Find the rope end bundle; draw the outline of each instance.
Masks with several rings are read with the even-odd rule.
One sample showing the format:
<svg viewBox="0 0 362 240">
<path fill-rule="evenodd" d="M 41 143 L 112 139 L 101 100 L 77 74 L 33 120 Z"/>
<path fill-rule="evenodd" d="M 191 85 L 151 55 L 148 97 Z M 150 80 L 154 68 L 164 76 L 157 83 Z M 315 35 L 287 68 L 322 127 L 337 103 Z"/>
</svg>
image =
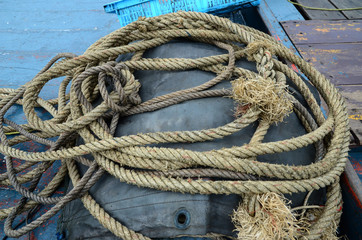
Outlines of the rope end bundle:
<svg viewBox="0 0 362 240">
<path fill-rule="evenodd" d="M 292 112 L 293 106 L 292 102 L 287 97 L 286 85 L 282 83 L 276 83 L 270 79 L 265 79 L 259 76 L 257 79 L 250 79 L 246 80 L 242 78 L 232 81 L 232 97 L 239 105 L 236 110 L 236 115 L 239 116 L 243 114 L 243 110 L 246 105 L 254 106 L 258 108 L 263 113 L 262 116 L 267 122 L 272 123 L 282 122 L 284 118 Z"/>
<path fill-rule="evenodd" d="M 331 219 L 330 224 L 324 228 L 319 228 L 319 235 L 311 235 L 311 227 L 316 224 L 325 212 L 323 207 L 318 208 L 312 207 L 291 208 L 290 205 L 291 202 L 282 195 L 272 192 L 251 196 L 245 196 L 239 207 L 235 210 L 231 217 L 234 224 L 238 233 L 238 240 L 244 239 L 259 240 L 289 239 L 293 240 L 300 239 L 311 239 L 334 240 L 340 239 L 336 234 L 338 226 L 336 219 Z M 342 213 L 338 211 L 336 218 L 339 219 Z"/>
<path fill-rule="evenodd" d="M 268 240 L 277 239 L 297 239 L 301 232 L 305 231 L 303 224 L 303 220 L 298 221 L 287 204 L 287 200 L 283 197 L 275 193 L 271 192 L 257 196 L 257 200 L 258 210 L 250 213 L 246 209 L 248 204 L 244 201 L 232 215 L 232 220 L 238 232 L 238 239 Z"/>
</svg>

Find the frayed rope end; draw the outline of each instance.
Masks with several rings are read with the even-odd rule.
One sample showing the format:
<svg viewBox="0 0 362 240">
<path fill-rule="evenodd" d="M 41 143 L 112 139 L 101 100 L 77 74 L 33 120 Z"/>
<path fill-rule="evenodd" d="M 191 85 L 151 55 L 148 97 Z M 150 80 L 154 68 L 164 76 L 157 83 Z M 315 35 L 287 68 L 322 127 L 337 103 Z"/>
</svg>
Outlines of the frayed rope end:
<svg viewBox="0 0 362 240">
<path fill-rule="evenodd" d="M 300 236 L 300 231 L 302 227 L 297 223 L 299 223 L 291 211 L 290 207 L 287 204 L 287 200 L 282 196 L 272 192 L 261 195 L 257 195 L 257 204 L 260 204 L 260 208 L 253 217 L 247 210 L 247 203 L 243 202 L 233 214 L 232 216 L 232 220 L 238 232 L 238 239 L 268 240 L 279 239 L 297 239 L 297 236 Z"/>
<path fill-rule="evenodd" d="M 236 110 L 236 116 L 240 116 L 244 113 L 243 110 L 245 105 L 256 106 L 262 113 L 262 118 L 267 121 L 271 123 L 275 123 L 282 122 L 284 118 L 292 112 L 293 105 L 287 95 L 288 94 L 286 85 L 281 83 L 276 83 L 269 79 L 265 79 L 259 76 L 257 79 L 250 79 L 246 80 L 242 78 L 232 81 L 232 97 L 239 105 Z"/>
</svg>

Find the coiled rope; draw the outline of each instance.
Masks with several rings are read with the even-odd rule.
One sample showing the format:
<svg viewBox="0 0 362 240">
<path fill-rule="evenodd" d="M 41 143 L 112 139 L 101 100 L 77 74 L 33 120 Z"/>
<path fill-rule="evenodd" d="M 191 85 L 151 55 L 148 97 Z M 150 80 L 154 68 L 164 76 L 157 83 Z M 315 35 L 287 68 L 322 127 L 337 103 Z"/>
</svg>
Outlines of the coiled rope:
<svg viewBox="0 0 362 240">
<path fill-rule="evenodd" d="M 228 20 L 204 13 L 188 12 L 178 12 L 152 18 L 143 18 L 98 40 L 83 55 L 61 54 L 54 58 L 34 79 L 18 89 L 1 89 L 0 112 L 0 152 L 5 155 L 7 172 L 0 175 L 1 184 L 12 186 L 23 196 L 16 206 L 0 210 L 0 219 L 6 218 L 4 232 L 11 237 L 19 237 L 34 229 L 54 215 L 67 203 L 78 198 L 95 218 L 115 235 L 123 239 L 149 239 L 127 228 L 105 211 L 86 191 L 106 172 L 127 183 L 161 190 L 195 194 L 241 194 L 249 212 L 258 208 L 258 197 L 271 193 L 286 194 L 311 191 L 327 187 L 327 201 L 316 221 L 297 238 L 320 239 L 328 228 L 336 229 L 333 224 L 338 224 L 341 213 L 341 195 L 338 176 L 343 172 L 348 153 L 349 137 L 347 114 L 343 98 L 329 81 L 314 68 L 268 35 L 249 27 L 236 24 Z M 113 137 L 119 118 L 143 112 L 152 111 L 192 99 L 207 97 L 231 96 L 236 93 L 232 89 L 222 90 L 208 89 L 222 81 L 230 81 L 231 77 L 243 82 L 253 79 L 275 83 L 276 87 L 284 85 L 286 76 L 292 80 L 306 100 L 313 116 L 301 105 L 279 87 L 272 91 L 283 100 L 288 99 L 307 130 L 308 134 L 281 141 L 263 143 L 263 139 L 273 121 L 279 121 L 292 109 L 288 107 L 281 113 L 273 106 L 258 102 L 244 103 L 238 117 L 232 122 L 216 128 L 203 130 L 148 133 L 117 137 Z M 196 69 L 217 73 L 215 78 L 197 87 L 179 91 L 142 102 L 138 94 L 140 85 L 131 73 L 135 70 L 159 70 L 178 71 Z M 166 43 L 176 38 L 189 38 L 193 40 L 213 44 L 228 51 L 228 54 L 191 59 L 147 59 L 141 57 L 146 50 Z M 152 144 L 211 141 L 225 137 L 239 131 L 259 119 L 259 125 L 249 144 L 205 152 L 148 146 Z M 273 164 L 255 161 L 257 156 L 295 150 L 314 143 L 318 153 L 316 162 L 306 166 L 293 166 Z M 328 106 L 329 116 L 325 119 L 315 99 L 304 81 L 292 69 L 272 55 L 295 64 L 318 90 Z M 52 204 L 52 208 L 38 218 L 18 229 L 11 227 L 17 215 L 33 208 L 39 204 Z M 46 83 L 58 77 L 65 77 L 59 87 L 58 99 L 43 100 L 38 95 Z M 28 123 L 20 126 L 4 117 L 5 113 L 15 104 L 21 104 Z M 44 189 L 35 194 L 40 177 L 56 161 L 61 161 L 61 167 Z M 31 140 L 51 147 L 46 152 L 29 152 L 18 149 L 12 146 Z M 62 197 L 52 196 L 67 175 L 75 188 Z M 258 73 L 234 66 L 234 61 L 243 57 L 256 62 Z M 41 107 L 52 115 L 51 120 L 41 120 L 35 111 L 35 107 Z M 133 53 L 132 60 L 119 63 L 113 62 L 120 54 Z M 208 181 L 190 178 L 192 176 L 216 176 L 226 180 Z M 87 171 L 82 177 L 77 169 L 76 162 L 89 166 Z M 26 162 L 17 167 L 13 166 L 14 157 Z M 91 104 L 99 95 L 103 100 L 97 107 Z M 84 144 L 76 146 L 74 140 L 77 136 L 83 140 Z M 7 133 L 20 132 L 9 140 Z M 234 98 L 242 103 L 245 99 L 239 95 Z M 88 154 L 92 154 L 94 161 L 84 158 Z M 22 184 L 30 181 L 30 187 L 26 188 Z M 70 83 L 70 93 L 65 92 Z M 18 174 L 27 169 L 31 169 L 24 174 Z M 112 90 L 107 89 L 107 85 L 112 85 Z M 107 83 L 109 76 L 112 83 Z"/>
</svg>

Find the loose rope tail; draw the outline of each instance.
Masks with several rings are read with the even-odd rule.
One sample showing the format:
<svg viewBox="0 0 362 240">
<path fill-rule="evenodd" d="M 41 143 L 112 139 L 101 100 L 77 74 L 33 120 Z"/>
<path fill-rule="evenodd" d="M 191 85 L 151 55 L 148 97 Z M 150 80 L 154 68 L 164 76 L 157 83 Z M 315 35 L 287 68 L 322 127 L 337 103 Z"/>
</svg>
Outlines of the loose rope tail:
<svg viewBox="0 0 362 240">
<path fill-rule="evenodd" d="M 349 141 L 349 130 L 345 102 L 334 86 L 314 68 L 268 35 L 249 27 L 236 24 L 226 19 L 203 13 L 189 12 L 179 12 L 151 18 L 142 18 L 98 40 L 81 56 L 66 54 L 53 59 L 35 78 L 19 89 L 0 89 L 0 152 L 5 155 L 7 172 L 0 174 L 0 184 L 12 186 L 22 197 L 17 206 L 0 209 L 0 219 L 6 219 L 4 231 L 8 237 L 19 237 L 41 225 L 68 203 L 79 197 L 86 208 L 103 226 L 122 239 L 150 239 L 127 228 L 105 211 L 87 191 L 106 172 L 126 183 L 166 191 L 174 191 L 193 194 L 241 194 L 247 214 L 261 210 L 260 199 L 266 199 L 272 193 L 278 195 L 305 192 L 327 187 L 327 200 L 324 207 L 317 206 L 319 213 L 316 219 L 295 238 L 318 239 L 326 237 L 325 229 L 336 230 L 341 214 L 341 196 L 339 177 L 344 169 L 347 158 Z M 234 98 L 238 106 L 235 120 L 220 127 L 193 131 L 160 132 L 114 137 L 118 121 L 123 117 L 156 110 L 193 99 L 225 96 Z M 138 94 L 141 85 L 133 76 L 134 70 L 156 70 L 181 71 L 195 69 L 215 73 L 216 77 L 199 86 L 168 94 L 143 102 Z M 176 38 L 186 38 L 214 45 L 225 50 L 225 54 L 190 59 L 178 58 L 143 58 L 144 51 L 162 45 Z M 258 127 L 249 144 L 205 152 L 149 146 L 163 143 L 184 143 L 212 141 L 223 138 L 239 131 L 258 120 Z M 307 166 L 297 166 L 274 164 L 256 161 L 257 156 L 291 151 L 313 144 L 316 149 L 316 161 Z M 273 142 L 262 142 L 270 126 L 281 120 L 292 111 L 296 113 L 306 130 L 306 134 L 294 138 Z M 51 204 L 52 209 L 21 228 L 13 229 L 13 222 L 16 216 L 25 211 L 29 211 L 40 204 Z M 279 59 L 295 64 L 317 89 L 328 106 L 329 116 L 325 119 L 315 98 L 302 78 Z M 65 77 L 59 87 L 58 99 L 45 100 L 39 97 L 39 93 L 48 82 L 59 77 Z M 19 125 L 3 117 L 14 104 L 22 105 L 28 124 Z M 59 170 L 43 190 L 37 191 L 39 178 L 57 161 L 62 162 Z M 32 140 L 51 147 L 46 152 L 29 152 L 18 149 L 15 145 Z M 287 92 L 286 76 L 292 81 L 307 102 L 310 112 Z M 55 197 L 54 193 L 66 176 L 70 177 L 74 188 L 62 197 Z M 235 66 L 235 61 L 244 58 L 256 63 L 257 73 Z M 234 88 L 217 90 L 211 88 L 221 82 L 232 80 Z M 42 120 L 35 111 L 39 106 L 52 115 L 52 119 Z M 120 54 L 133 54 L 132 59 L 119 63 L 114 61 Z M 81 176 L 76 164 L 88 166 L 87 172 Z M 302 206 L 300 215 L 306 215 L 314 206 Z M 13 166 L 14 157 L 25 161 L 19 166 Z M 97 97 L 103 99 L 97 106 L 91 105 Z M 80 138 L 85 143 L 75 146 L 75 138 Z M 30 181 L 32 185 L 28 188 L 21 185 Z M 222 237 L 214 232 L 207 236 Z M 89 153 L 94 160 L 85 158 Z M 259 93 L 266 97 L 257 98 Z M 215 179 L 208 181 L 202 177 Z"/>
</svg>

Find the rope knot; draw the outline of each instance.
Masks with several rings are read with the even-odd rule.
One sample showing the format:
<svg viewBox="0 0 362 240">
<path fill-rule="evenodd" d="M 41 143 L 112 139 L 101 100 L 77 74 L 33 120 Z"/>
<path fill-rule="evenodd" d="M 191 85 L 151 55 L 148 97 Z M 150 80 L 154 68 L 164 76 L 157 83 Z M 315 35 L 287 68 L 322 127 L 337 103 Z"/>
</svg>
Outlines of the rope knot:
<svg viewBox="0 0 362 240">
<path fill-rule="evenodd" d="M 118 63 L 114 61 L 110 61 L 103 65 L 89 68 L 80 74 L 73 82 L 73 86 L 81 103 L 90 106 L 89 97 L 85 97 L 85 91 L 89 89 L 82 89 L 82 83 L 87 79 L 91 79 L 95 83 L 97 80 L 100 95 L 109 107 L 115 112 L 119 113 L 128 110 L 133 105 L 137 105 L 140 101 L 140 96 L 137 97 L 140 86 L 139 82 L 135 80 L 133 75 L 124 63 Z"/>
<path fill-rule="evenodd" d="M 253 59 L 255 59 L 254 56 L 256 54 L 260 53 L 261 50 L 262 56 L 264 51 L 267 52 L 267 53 L 270 57 L 275 54 L 275 50 L 273 46 L 270 43 L 262 41 L 256 41 L 249 43 L 246 48 L 249 62 L 250 61 Z M 249 59 L 251 57 L 252 59 Z"/>
<path fill-rule="evenodd" d="M 286 89 L 287 86 L 283 83 L 276 83 L 269 78 L 263 78 L 260 76 L 258 76 L 254 79 L 247 79 L 239 78 L 236 80 L 232 81 L 232 97 L 239 105 L 236 111 L 236 115 L 239 116 L 244 113 L 239 109 L 244 109 L 245 105 L 249 107 L 247 108 L 256 107 L 263 113 L 261 117 L 271 123 L 275 122 L 275 123 L 283 121 L 284 117 L 288 115 L 291 111 L 293 107 L 293 103 L 289 100 Z"/>
<path fill-rule="evenodd" d="M 146 24 L 145 26 L 146 20 L 146 18 L 144 17 L 139 17 L 137 21 L 134 23 L 138 24 L 136 25 L 139 31 L 143 33 L 146 33 L 148 30 Z"/>
<path fill-rule="evenodd" d="M 259 73 L 262 77 L 266 79 L 268 78 L 274 80 L 275 80 L 275 71 L 273 68 L 274 64 L 272 58 L 273 55 L 275 51 L 272 45 L 269 43 L 258 41 L 254 41 L 256 42 L 252 42 L 246 47 L 247 53 L 247 58 L 250 62 L 255 60 L 257 64 L 257 69 Z"/>
<path fill-rule="evenodd" d="M 129 70 L 127 66 L 122 63 L 110 62 L 105 65 L 112 66 L 105 71 L 100 71 L 98 79 L 100 85 L 102 85 L 102 89 L 100 86 L 100 91 L 102 98 L 106 101 L 108 106 L 115 112 L 124 112 L 129 109 L 130 105 L 137 105 L 141 103 L 141 99 L 138 93 L 140 87 L 140 83 L 135 79 L 133 75 Z M 108 79 L 108 89 L 104 87 L 102 82 Z M 114 92 L 117 96 L 114 98 L 109 95 L 108 92 Z M 106 76 L 110 76 L 112 78 L 108 78 Z"/>
</svg>

